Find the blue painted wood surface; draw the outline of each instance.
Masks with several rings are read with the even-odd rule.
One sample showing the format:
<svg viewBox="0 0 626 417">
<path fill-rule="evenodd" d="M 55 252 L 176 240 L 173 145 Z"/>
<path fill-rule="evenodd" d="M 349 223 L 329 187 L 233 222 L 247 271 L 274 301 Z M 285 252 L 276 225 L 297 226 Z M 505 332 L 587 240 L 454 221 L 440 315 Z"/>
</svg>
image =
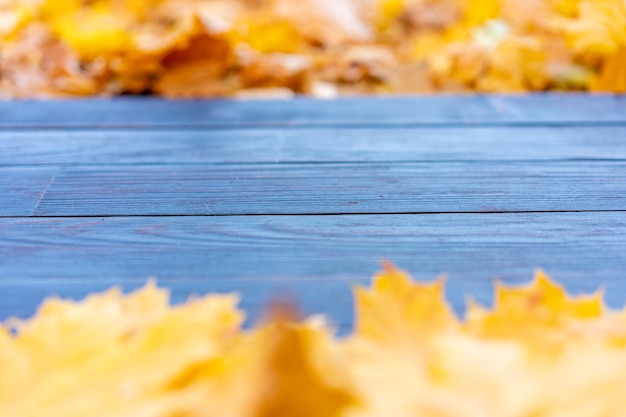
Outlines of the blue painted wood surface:
<svg viewBox="0 0 626 417">
<path fill-rule="evenodd" d="M 425 163 L 276 164 L 264 165 L 239 164 L 212 166 L 194 166 L 168 165 L 133 167 L 108 166 L 59 168 L 38 191 L 39 199 L 21 212 L 10 206 L 7 215 L 60 216 L 253 215 L 268 214 L 288 215 L 325 214 L 526 212 L 569 211 L 616 211 L 626 207 L 626 162 L 557 162 L 543 163 L 489 161 L 464 163 L 451 162 Z M 4 178 L 36 176 L 30 183 L 39 179 L 40 167 L 29 170 L 21 167 L 0 169 L 0 173 Z"/>
<path fill-rule="evenodd" d="M 153 276 L 172 290 L 177 303 L 193 293 L 239 291 L 254 320 L 272 295 L 282 291 L 296 295 L 307 313 L 327 313 L 344 332 L 352 323 L 351 285 L 367 283 L 382 259 L 391 259 L 421 279 L 430 279 L 441 273 L 449 274 L 449 297 L 460 314 L 468 294 L 488 304 L 494 277 L 514 284 L 529 280 L 535 267 L 544 267 L 572 291 L 589 291 L 604 284 L 609 304 L 616 307 L 626 302 L 626 98 L 608 96 L 544 95 L 523 97 L 502 96 L 375 99 L 357 99 L 323 102 L 305 99 L 288 102 L 176 102 L 151 99 L 0 103 L 0 318 L 30 315 L 45 296 L 56 295 L 78 298 L 113 285 L 134 289 Z"/>
<path fill-rule="evenodd" d="M 123 129 L 134 128 L 175 128 L 206 127 L 210 128 L 252 126 L 310 127 L 329 125 L 341 128 L 363 125 L 372 127 L 409 126 L 432 126 L 521 125 L 553 125 L 626 124 L 626 115 L 623 110 L 626 97 L 578 94 L 558 95 L 508 96 L 444 96 L 413 98 L 358 98 L 323 101 L 303 98 L 285 101 L 171 101 L 149 98 L 116 99 L 112 102 L 100 100 L 76 100 L 60 105 L 54 102 L 0 102 L 0 127 L 29 129 L 36 128 L 83 128 L 114 127 Z"/>
<path fill-rule="evenodd" d="M 179 165 L 198 164 L 262 163 L 419 162 L 522 161 L 565 161 L 598 160 L 625 161 L 623 128 L 602 126 L 586 127 L 515 127 L 468 128 L 462 127 L 444 128 L 344 129 L 322 128 L 300 129 L 258 129 L 254 128 L 222 130 L 190 129 L 182 130 L 132 130 L 102 129 L 0 130 L 0 166 L 60 165 L 64 166 L 127 165 L 135 166 L 173 164 Z"/>
</svg>

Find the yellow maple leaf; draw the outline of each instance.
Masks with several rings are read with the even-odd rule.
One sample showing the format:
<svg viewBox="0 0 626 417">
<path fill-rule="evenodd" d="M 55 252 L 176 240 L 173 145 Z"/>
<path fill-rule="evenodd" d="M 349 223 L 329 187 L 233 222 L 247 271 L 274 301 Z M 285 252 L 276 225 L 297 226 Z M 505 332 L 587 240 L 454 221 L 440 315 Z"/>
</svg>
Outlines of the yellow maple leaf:
<svg viewBox="0 0 626 417">
<path fill-rule="evenodd" d="M 265 366 L 261 384 L 263 384 L 254 417 L 290 417 L 294 416 L 309 417 L 325 416 L 334 417 L 341 416 L 347 408 L 358 404 L 356 399 L 339 371 L 341 367 L 328 358 L 328 340 L 325 334 L 316 329 L 292 323 L 279 321 L 268 326 L 265 336 L 269 349 L 264 360 Z"/>
<path fill-rule="evenodd" d="M 578 13 L 580 2 L 582 0 L 547 0 L 552 9 L 562 16 L 570 18 L 574 18 Z"/>
<path fill-rule="evenodd" d="M 258 19 L 243 21 L 236 25 L 234 30 L 231 34 L 231 42 L 235 45 L 243 42 L 255 50 L 266 53 L 292 53 L 296 52 L 302 47 L 303 43 L 302 37 L 298 30 L 288 21 L 281 19 L 258 18 Z"/>
<path fill-rule="evenodd" d="M 379 30 L 383 31 L 387 30 L 400 15 L 403 11 L 405 6 L 405 0 L 381 0 L 378 5 L 377 16 L 377 25 Z"/>
<path fill-rule="evenodd" d="M 531 315 L 535 318 L 554 316 L 581 319 L 597 318 L 603 313 L 604 309 L 601 292 L 591 296 L 582 296 L 571 298 L 562 287 L 552 282 L 546 273 L 540 270 L 536 273 L 534 282 L 528 286 L 519 288 L 507 288 L 500 284 L 496 286 L 496 300 L 495 311 L 518 311 Z"/>
<path fill-rule="evenodd" d="M 472 333 L 480 337 L 520 341 L 520 342 L 539 346 L 543 350 L 547 344 L 558 350 L 570 339 L 576 337 L 572 327 L 594 321 L 602 316 L 605 311 L 601 292 L 589 296 L 569 297 L 563 288 L 553 283 L 544 272 L 538 271 L 532 284 L 518 288 L 509 288 L 497 283 L 494 309 L 490 311 L 471 302 L 468 306 L 466 328 Z"/>
<path fill-rule="evenodd" d="M 495 19 L 499 16 L 502 7 L 501 0 L 476 0 L 474 1 L 468 1 L 464 2 L 465 8 L 463 22 L 469 26 L 478 26 L 483 24 L 490 20 Z"/>
<path fill-rule="evenodd" d="M 91 297 L 82 303 L 52 301 L 43 306 L 35 319 L 17 326 L 17 335 L 12 339 L 13 353 L 22 359 L 8 388 L 1 394 L 11 401 L 0 401 L 0 416 L 39 416 L 42 409 L 50 417 L 76 417 L 91 414 L 96 410 L 102 416 L 114 415 L 123 416 L 142 415 L 139 410 L 150 406 L 151 399 L 160 402 L 178 393 L 170 387 L 170 381 L 191 365 L 220 355 L 222 347 L 237 332 L 243 316 L 233 308 L 238 300 L 234 297 L 207 297 L 173 308 L 169 307 L 167 293 L 151 285 L 127 298 L 122 297 L 117 289 L 98 296 Z M 168 407 L 164 407 L 158 415 L 168 415 Z M 0 362 L 9 359 L 0 356 Z"/>
<path fill-rule="evenodd" d="M 557 21 L 556 26 L 564 31 L 574 53 L 585 59 L 593 61 L 616 54 L 621 47 L 626 45 L 626 3 L 622 0 L 580 0 L 577 17 L 566 20 Z"/>
<path fill-rule="evenodd" d="M 411 46 L 411 58 L 415 60 L 427 60 L 451 44 L 468 40 L 471 36 L 471 32 L 463 26 L 459 25 L 444 31 L 434 31 L 423 33 L 417 36 L 415 36 Z"/>
<path fill-rule="evenodd" d="M 497 45 L 491 52 L 489 56 L 489 68 L 485 75 L 478 82 L 478 89 L 487 92 L 524 92 L 543 89 L 547 85 L 549 78 L 547 67 L 547 57 L 540 39 L 532 37 L 509 36 Z"/>
<path fill-rule="evenodd" d="M 186 386 L 205 387 L 204 396 L 197 399 L 198 404 L 192 406 L 200 415 L 262 417 L 289 417 L 293 416 L 314 417 L 321 415 L 332 417 L 342 416 L 348 410 L 360 405 L 347 375 L 348 359 L 333 339 L 332 334 L 325 325 L 314 321 L 300 322 L 290 309 L 273 313 L 268 321 L 247 333 L 239 334 L 220 357 L 197 366 L 183 377 Z"/>
<path fill-rule="evenodd" d="M 75 12 L 64 13 L 51 18 L 51 25 L 54 31 L 60 39 L 68 44 L 82 57 L 90 60 L 99 57 L 107 57 L 133 49 L 132 40 L 128 32 L 125 20 L 107 5 L 99 4 L 89 9 L 81 9 Z"/>
<path fill-rule="evenodd" d="M 596 92 L 626 93 L 626 45 L 624 45 L 618 52 L 611 56 L 604 58 L 602 64 L 599 74 L 592 81 L 590 85 L 590 90 Z"/>
<path fill-rule="evenodd" d="M 394 343 L 401 343 L 405 341 L 415 342 L 426 338 L 435 333 L 443 332 L 458 325 L 456 317 L 444 300 L 444 281 L 441 279 L 431 284 L 414 283 L 407 273 L 396 268 L 390 264 L 385 264 L 385 271 L 376 276 L 374 280 L 373 288 L 369 290 L 359 287 L 355 288 L 356 318 L 356 335 L 370 340 Z"/>
</svg>

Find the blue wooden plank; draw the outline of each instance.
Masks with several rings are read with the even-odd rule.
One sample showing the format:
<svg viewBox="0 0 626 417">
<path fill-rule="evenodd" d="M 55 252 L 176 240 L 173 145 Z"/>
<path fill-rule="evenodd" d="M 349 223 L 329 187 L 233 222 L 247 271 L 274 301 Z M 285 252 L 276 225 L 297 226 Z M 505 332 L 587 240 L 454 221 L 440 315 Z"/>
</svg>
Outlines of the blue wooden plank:
<svg viewBox="0 0 626 417">
<path fill-rule="evenodd" d="M 505 161 L 614 160 L 626 160 L 626 127 L 605 127 L 517 128 L 497 127 L 468 129 L 449 128 L 429 129 L 424 128 L 379 130 L 375 129 L 313 129 L 309 130 L 255 129 L 222 131 L 190 130 L 166 131 L 127 130 L 49 131 L 0 131 L 0 166 L 31 165 L 157 164 L 164 163 L 175 164 L 313 162 L 361 162 L 374 161 L 397 162 L 439 161 Z"/>
<path fill-rule="evenodd" d="M 501 124 L 626 123 L 626 99 L 614 96 L 591 96 L 584 94 L 548 94 L 516 97 L 498 96 L 458 96 L 371 98 L 344 99 L 322 102 L 311 99 L 300 99 L 285 101 L 241 101 L 219 100 L 197 101 L 172 101 L 149 98 L 121 98 L 113 100 L 83 100 L 40 102 L 32 101 L 0 103 L 0 127 L 9 128 L 92 127 L 221 127 L 251 125 L 311 126 L 328 124 L 343 127 L 356 124 L 385 126 L 402 124 L 419 125 L 472 125 L 479 124 L 496 125 Z"/>
<path fill-rule="evenodd" d="M 30 314 L 43 297 L 53 294 L 78 297 L 119 283 L 128 289 L 141 285 L 149 276 L 156 276 L 163 285 L 173 289 L 176 302 L 193 293 L 239 290 L 243 293 L 246 307 L 255 315 L 275 292 L 289 291 L 302 301 L 307 313 L 328 313 L 345 328 L 352 320 L 349 286 L 356 282 L 366 284 L 382 258 L 393 260 L 422 280 L 429 280 L 443 272 L 449 274 L 450 298 L 457 310 L 462 311 L 464 296 L 470 294 L 485 302 L 491 298 L 492 278 L 499 277 L 510 283 L 526 282 L 540 265 L 574 291 L 589 291 L 603 284 L 607 289 L 608 302 L 613 306 L 622 306 L 626 298 L 625 277 L 626 271 L 626 216 L 622 213 L 545 213 L 541 214 L 457 215 L 242 217 L 75 219 L 0 219 L 0 317 Z"/>
<path fill-rule="evenodd" d="M 54 181 L 59 171 L 59 167 L 40 167 L 33 169 L 17 167 L 9 170 L 4 170 L 0 168 L 0 216 L 27 216 L 32 215 L 35 210 L 47 191 Z"/>
<path fill-rule="evenodd" d="M 346 99 L 320 102 L 316 100 L 304 99 L 285 101 L 252 101 L 218 100 L 178 101 L 149 98 L 121 98 L 113 100 L 76 100 L 60 102 L 12 102 L 0 103 L 0 127 L 103 127 L 107 126 L 130 127 L 153 127 L 157 126 L 176 127 L 207 127 L 278 124 L 283 125 L 336 123 L 369 123 L 380 119 L 381 114 L 387 114 L 387 122 L 402 121 L 433 123 L 462 123 L 472 120 L 490 120 L 498 115 L 481 97 L 467 98 L 438 97 L 429 100 L 400 98 Z"/>
<path fill-rule="evenodd" d="M 626 210 L 626 162 L 586 161 L 581 162 L 539 163 L 533 162 L 427 163 L 297 164 L 244 164 L 240 165 L 112 167 L 70 167 L 61 171 L 39 203 L 33 215 L 40 216 L 101 216 L 168 215 L 322 214 L 361 213 L 444 213 L 467 212 L 578 211 Z M 4 168 L 6 175 L 11 176 L 12 168 Z"/>
<path fill-rule="evenodd" d="M 383 258 L 389 258 L 428 277 L 443 272 L 467 278 L 524 277 L 539 265 L 564 276 L 585 276 L 597 280 L 612 276 L 622 279 L 626 268 L 626 216 L 622 213 L 601 213 L 469 214 L 407 215 L 287 216 L 111 218 L 37 219 L 0 219 L 0 276 L 2 280 L 29 278 L 46 279 L 83 279 L 130 278 L 141 279 L 154 275 L 164 278 L 217 279 L 239 278 L 260 279 L 297 276 L 312 278 L 335 274 L 369 274 Z"/>
</svg>

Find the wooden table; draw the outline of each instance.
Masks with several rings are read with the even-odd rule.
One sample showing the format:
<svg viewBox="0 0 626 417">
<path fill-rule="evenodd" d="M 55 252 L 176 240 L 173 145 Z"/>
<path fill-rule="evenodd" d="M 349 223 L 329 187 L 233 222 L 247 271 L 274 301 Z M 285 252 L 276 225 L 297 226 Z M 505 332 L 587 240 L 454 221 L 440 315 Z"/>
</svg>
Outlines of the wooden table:
<svg viewBox="0 0 626 417">
<path fill-rule="evenodd" d="M 626 98 L 607 96 L 550 95 L 521 97 L 457 97 L 255 102 L 210 101 L 200 102 L 171 102 L 141 97 L 109 101 L 3 102 L 0 106 L 0 318 L 31 315 L 44 297 L 55 294 L 76 298 L 120 283 L 125 289 L 137 288 L 152 276 L 171 289 L 177 303 L 193 293 L 240 291 L 244 307 L 255 316 L 272 295 L 286 291 L 297 297 L 306 313 L 328 313 L 343 331 L 352 323 L 351 285 L 368 283 L 382 258 L 391 260 L 423 280 L 445 273 L 449 275 L 449 298 L 459 312 L 468 294 L 488 304 L 494 277 L 512 284 L 530 280 L 535 267 L 543 267 L 573 292 L 605 285 L 609 305 L 620 306 L 626 301 Z"/>
</svg>

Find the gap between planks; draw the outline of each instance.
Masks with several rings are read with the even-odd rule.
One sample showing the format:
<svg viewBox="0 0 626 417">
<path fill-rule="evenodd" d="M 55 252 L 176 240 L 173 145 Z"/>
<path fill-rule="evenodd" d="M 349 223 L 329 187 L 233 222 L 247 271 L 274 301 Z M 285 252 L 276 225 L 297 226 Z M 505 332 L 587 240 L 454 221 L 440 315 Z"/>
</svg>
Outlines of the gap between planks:
<svg viewBox="0 0 626 417">
<path fill-rule="evenodd" d="M 508 215 L 531 214 L 556 214 L 579 213 L 626 213 L 626 210 L 565 210 L 511 211 L 473 211 L 451 212 L 369 212 L 358 213 L 348 212 L 324 213 L 244 213 L 222 214 L 139 214 L 117 215 L 41 215 L 19 216 L 0 216 L 0 219 L 16 220 L 25 219 L 101 219 L 148 218 L 185 218 L 196 217 L 200 218 L 205 217 L 309 217 L 318 216 L 322 217 L 345 216 L 423 216 L 450 215 Z"/>
</svg>

